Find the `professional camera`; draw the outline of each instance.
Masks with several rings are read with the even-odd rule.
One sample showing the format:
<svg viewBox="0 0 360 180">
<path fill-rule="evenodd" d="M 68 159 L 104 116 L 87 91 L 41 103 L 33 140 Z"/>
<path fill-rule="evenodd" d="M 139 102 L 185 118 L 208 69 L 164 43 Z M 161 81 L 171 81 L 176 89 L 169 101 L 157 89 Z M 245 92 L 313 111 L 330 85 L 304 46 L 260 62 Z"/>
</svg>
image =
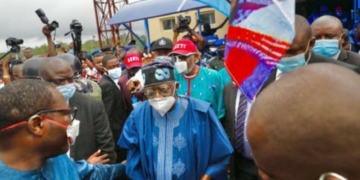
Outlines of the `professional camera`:
<svg viewBox="0 0 360 180">
<path fill-rule="evenodd" d="M 183 32 L 187 31 L 187 29 L 189 25 L 191 22 L 191 18 L 190 16 L 186 16 L 184 17 L 181 15 L 180 15 L 176 18 L 178 18 L 178 23 L 179 25 L 178 32 Z"/>
<path fill-rule="evenodd" d="M 82 26 L 77 20 L 73 20 L 71 24 L 70 25 L 70 29 L 76 34 L 81 34 L 81 33 L 83 29 L 82 30 Z"/>
<path fill-rule="evenodd" d="M 59 27 L 59 23 L 56 21 L 52 21 L 49 25 L 49 21 L 42 9 L 39 9 L 34 12 L 38 15 L 38 16 L 42 22 L 43 23 L 47 25 L 50 31 L 53 31 Z"/>
<path fill-rule="evenodd" d="M 9 37 L 11 38 L 7 38 L 5 42 L 6 42 L 6 45 L 11 47 L 10 52 L 17 53 L 19 53 L 21 49 L 19 45 L 22 44 L 23 44 L 24 41 L 22 39 L 18 39 L 13 37 Z"/>
<path fill-rule="evenodd" d="M 78 57 L 80 60 L 81 56 L 81 46 L 82 44 L 81 33 L 83 29 L 81 23 L 78 22 L 80 21 L 74 20 L 73 20 L 70 25 L 70 31 L 64 35 L 66 36 L 70 33 L 73 41 L 74 47 L 74 55 Z"/>
</svg>

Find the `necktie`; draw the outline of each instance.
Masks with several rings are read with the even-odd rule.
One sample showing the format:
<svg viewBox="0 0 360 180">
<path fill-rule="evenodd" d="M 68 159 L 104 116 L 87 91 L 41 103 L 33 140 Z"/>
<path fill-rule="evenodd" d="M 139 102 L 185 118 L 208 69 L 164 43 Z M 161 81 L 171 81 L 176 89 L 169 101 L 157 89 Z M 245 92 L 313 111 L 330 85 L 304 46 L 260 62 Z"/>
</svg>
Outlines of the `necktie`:
<svg viewBox="0 0 360 180">
<path fill-rule="evenodd" d="M 247 107 L 247 101 L 246 97 L 242 94 L 241 95 L 239 101 L 236 119 L 235 126 L 235 149 L 236 149 L 238 153 L 242 153 L 244 150 L 244 130 L 245 122 Z"/>
</svg>

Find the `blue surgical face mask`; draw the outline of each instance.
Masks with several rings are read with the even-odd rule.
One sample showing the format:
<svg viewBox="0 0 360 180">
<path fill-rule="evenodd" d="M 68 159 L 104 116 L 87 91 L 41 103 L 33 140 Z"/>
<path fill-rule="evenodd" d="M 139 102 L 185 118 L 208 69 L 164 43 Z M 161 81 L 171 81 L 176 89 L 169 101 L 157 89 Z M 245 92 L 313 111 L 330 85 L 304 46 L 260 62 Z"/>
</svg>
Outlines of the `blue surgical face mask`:
<svg viewBox="0 0 360 180">
<path fill-rule="evenodd" d="M 331 40 L 326 39 L 324 40 L 316 40 L 315 45 L 313 49 L 313 52 L 316 54 L 331 58 L 335 56 L 339 51 L 339 40 L 335 39 L 331 39 Z"/>
<path fill-rule="evenodd" d="M 296 69 L 300 67 L 302 67 L 306 65 L 305 54 L 306 53 L 302 53 L 292 57 L 286 57 L 282 58 L 278 64 L 276 66 L 279 71 L 281 71 L 281 73 L 285 73 Z"/>
<path fill-rule="evenodd" d="M 73 97 L 73 96 L 76 90 L 75 84 L 74 83 L 70 83 L 72 84 L 69 84 L 61 86 L 57 86 L 57 90 L 63 95 L 67 102 L 68 101 Z"/>
<path fill-rule="evenodd" d="M 108 74 L 109 76 L 112 80 L 118 80 L 120 78 L 122 71 L 120 67 L 119 68 L 115 68 L 115 69 L 108 70 Z"/>
</svg>

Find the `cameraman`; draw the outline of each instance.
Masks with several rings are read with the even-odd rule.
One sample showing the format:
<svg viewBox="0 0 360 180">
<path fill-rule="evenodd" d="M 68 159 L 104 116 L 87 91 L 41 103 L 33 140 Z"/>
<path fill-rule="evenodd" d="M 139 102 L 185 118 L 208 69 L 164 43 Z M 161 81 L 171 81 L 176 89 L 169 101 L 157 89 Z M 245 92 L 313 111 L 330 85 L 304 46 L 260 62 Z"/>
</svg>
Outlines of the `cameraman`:
<svg viewBox="0 0 360 180">
<path fill-rule="evenodd" d="M 205 41 L 204 37 L 203 37 L 198 33 L 194 30 L 189 27 L 189 24 L 187 27 L 188 35 L 183 36 L 182 39 L 188 39 L 192 41 L 196 44 L 199 51 L 202 52 L 205 46 Z M 180 25 L 177 23 L 174 28 L 173 33 L 174 31 L 173 39 L 173 43 L 176 44 L 177 40 L 178 37 L 180 33 L 179 30 Z M 195 38 L 197 42 L 194 42 L 194 39 L 193 41 L 192 37 L 196 37 Z"/>
<path fill-rule="evenodd" d="M 209 23 L 205 23 L 203 26 L 203 30 L 204 29 L 201 33 L 202 36 L 205 37 L 215 35 L 215 34 L 217 30 L 222 28 L 226 23 L 228 20 L 228 18 L 226 18 L 223 22 L 223 23 L 219 25 L 219 26 L 215 28 L 211 28 L 210 24 Z"/>
<path fill-rule="evenodd" d="M 43 33 L 47 39 L 48 47 L 48 57 L 56 56 L 56 51 L 54 42 L 52 40 L 51 32 L 53 31 L 50 31 L 48 26 L 47 25 L 43 27 L 42 30 Z"/>
</svg>

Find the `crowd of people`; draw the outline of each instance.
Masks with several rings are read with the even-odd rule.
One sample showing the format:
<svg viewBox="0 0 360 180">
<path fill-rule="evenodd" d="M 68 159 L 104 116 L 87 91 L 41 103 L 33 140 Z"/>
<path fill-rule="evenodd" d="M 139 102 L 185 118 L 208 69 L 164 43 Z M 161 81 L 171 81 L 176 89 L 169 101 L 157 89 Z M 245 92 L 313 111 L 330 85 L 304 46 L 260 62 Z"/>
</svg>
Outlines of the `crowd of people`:
<svg viewBox="0 0 360 180">
<path fill-rule="evenodd" d="M 150 54 L 139 49 L 134 40 L 126 46 L 105 47 L 88 55 L 75 56 L 72 43 L 69 50 L 62 49 L 62 53 L 56 53 L 49 29 L 44 27 L 43 32 L 48 41 L 49 47 L 48 57 L 33 56 L 31 48 L 24 49 L 25 60 L 5 58 L 2 65 L 0 92 L 0 179 L 148 179 L 155 180 L 182 179 L 221 180 L 232 179 L 236 180 L 281 179 L 287 180 L 322 179 L 356 179 L 360 177 L 357 167 L 357 136 L 360 131 L 357 120 L 357 89 L 360 84 L 360 55 L 348 47 L 349 33 L 344 30 L 343 24 L 336 16 L 324 15 L 314 19 L 311 25 L 305 17 L 295 15 L 295 36 L 290 47 L 278 64 L 254 102 L 250 102 L 233 82 L 224 65 L 225 39 L 219 39 L 215 34 L 218 27 L 213 29 L 208 25 L 204 25 L 204 32 L 198 33 L 188 26 L 186 34 L 179 40 L 179 25 L 175 26 L 173 40 L 163 37 L 151 43 Z M 356 26 L 354 34 L 359 34 Z"/>
</svg>

